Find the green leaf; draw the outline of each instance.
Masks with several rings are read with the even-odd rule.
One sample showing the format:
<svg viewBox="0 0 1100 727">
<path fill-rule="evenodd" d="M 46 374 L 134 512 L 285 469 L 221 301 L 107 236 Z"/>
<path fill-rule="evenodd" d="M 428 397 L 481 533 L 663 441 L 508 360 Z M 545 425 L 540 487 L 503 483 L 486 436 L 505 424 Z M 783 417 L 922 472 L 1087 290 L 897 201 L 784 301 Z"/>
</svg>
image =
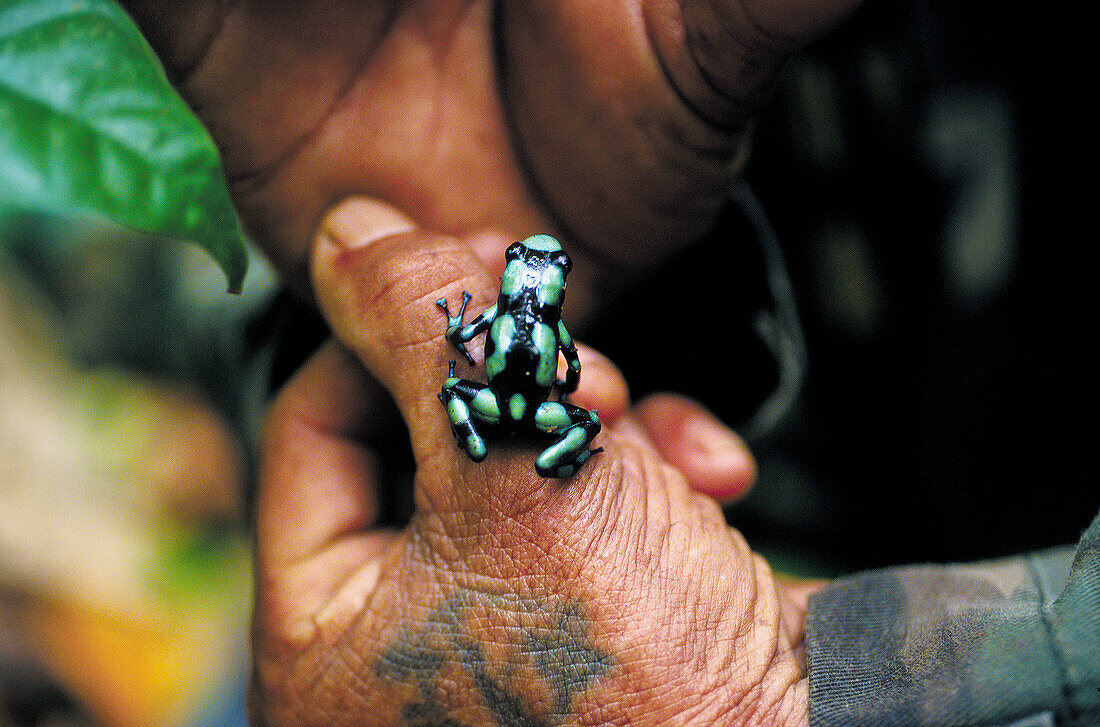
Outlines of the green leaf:
<svg viewBox="0 0 1100 727">
<path fill-rule="evenodd" d="M 159 62 L 130 18 L 113 0 L 0 0 L 0 201 L 40 211 L 97 215 L 151 234 L 194 241 L 208 251 L 226 272 L 231 290 L 239 290 L 247 265 L 247 254 L 213 141 L 166 79 Z"/>
</svg>

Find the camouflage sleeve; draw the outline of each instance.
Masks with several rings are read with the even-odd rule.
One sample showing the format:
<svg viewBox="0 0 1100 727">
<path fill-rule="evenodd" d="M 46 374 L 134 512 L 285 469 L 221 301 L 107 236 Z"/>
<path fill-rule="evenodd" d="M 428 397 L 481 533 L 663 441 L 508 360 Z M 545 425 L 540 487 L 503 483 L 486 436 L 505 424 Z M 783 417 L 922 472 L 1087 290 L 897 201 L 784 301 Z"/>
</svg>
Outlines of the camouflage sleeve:
<svg viewBox="0 0 1100 727">
<path fill-rule="evenodd" d="M 1075 548 L 1058 549 L 992 562 L 967 565 L 901 567 L 867 572 L 838 580 L 812 599 L 807 614 L 807 653 L 811 700 L 810 722 L 813 727 L 881 727 L 931 725 L 1039 727 L 1100 725 L 1100 519 L 1098 515 Z"/>
</svg>

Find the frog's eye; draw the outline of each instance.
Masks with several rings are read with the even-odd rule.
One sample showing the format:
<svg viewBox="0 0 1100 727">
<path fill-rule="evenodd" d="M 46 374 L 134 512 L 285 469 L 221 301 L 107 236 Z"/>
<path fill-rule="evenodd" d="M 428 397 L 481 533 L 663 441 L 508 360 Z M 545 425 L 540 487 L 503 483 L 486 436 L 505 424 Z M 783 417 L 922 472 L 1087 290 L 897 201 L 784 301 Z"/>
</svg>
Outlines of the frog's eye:
<svg viewBox="0 0 1100 727">
<path fill-rule="evenodd" d="M 560 251 L 555 254 L 552 260 L 553 264 L 558 267 L 561 268 L 564 274 L 568 274 L 572 267 L 572 262 L 569 256 L 564 251 Z"/>
<path fill-rule="evenodd" d="M 505 254 L 506 261 L 512 261 L 521 257 L 524 246 L 522 242 L 514 242 L 506 249 Z"/>
</svg>

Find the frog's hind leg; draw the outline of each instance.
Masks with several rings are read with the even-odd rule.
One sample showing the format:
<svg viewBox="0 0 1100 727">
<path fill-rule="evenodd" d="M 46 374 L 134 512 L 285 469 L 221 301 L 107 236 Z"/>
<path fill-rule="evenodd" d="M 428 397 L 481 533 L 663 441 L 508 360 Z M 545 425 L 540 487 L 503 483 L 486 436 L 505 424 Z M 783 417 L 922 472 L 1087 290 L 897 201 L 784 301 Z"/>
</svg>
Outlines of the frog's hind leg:
<svg viewBox="0 0 1100 727">
<path fill-rule="evenodd" d="M 557 436 L 556 440 L 540 454 L 536 461 L 536 470 L 540 476 L 550 478 L 563 478 L 572 476 L 591 455 L 600 452 L 603 448 L 589 449 L 589 445 L 601 429 L 601 423 L 597 414 L 572 404 L 559 402 L 544 402 L 537 409 L 534 416 L 535 424 L 540 430 Z"/>
<path fill-rule="evenodd" d="M 496 398 L 487 385 L 467 379 L 454 378 L 454 361 L 450 361 L 449 378 L 444 383 L 438 396 L 445 408 L 456 443 L 474 462 L 482 462 L 488 453 L 484 440 L 478 431 L 475 422 L 480 421 L 492 424 L 499 422 L 500 412 Z"/>
</svg>

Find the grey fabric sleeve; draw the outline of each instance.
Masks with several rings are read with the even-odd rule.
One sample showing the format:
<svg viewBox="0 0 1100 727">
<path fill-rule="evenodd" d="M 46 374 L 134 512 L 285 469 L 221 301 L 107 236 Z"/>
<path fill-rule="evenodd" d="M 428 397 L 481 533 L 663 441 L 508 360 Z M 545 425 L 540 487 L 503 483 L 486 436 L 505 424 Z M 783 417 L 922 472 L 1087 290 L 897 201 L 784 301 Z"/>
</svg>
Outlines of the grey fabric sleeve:
<svg viewBox="0 0 1100 727">
<path fill-rule="evenodd" d="M 839 579 L 810 600 L 806 622 L 812 727 L 951 725 L 987 727 L 1037 725 L 1100 726 L 1100 516 L 1096 517 L 1077 546 L 978 564 L 901 567 L 871 571 Z"/>
</svg>

